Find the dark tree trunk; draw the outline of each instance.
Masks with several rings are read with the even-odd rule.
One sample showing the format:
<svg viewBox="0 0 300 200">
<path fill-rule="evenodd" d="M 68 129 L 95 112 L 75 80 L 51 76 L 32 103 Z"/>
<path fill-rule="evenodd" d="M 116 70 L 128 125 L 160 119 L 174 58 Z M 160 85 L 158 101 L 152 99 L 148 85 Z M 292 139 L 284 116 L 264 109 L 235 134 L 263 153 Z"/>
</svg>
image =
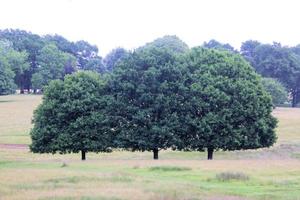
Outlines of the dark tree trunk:
<svg viewBox="0 0 300 200">
<path fill-rule="evenodd" d="M 28 94 L 30 94 L 30 86 L 28 86 L 27 89 Z"/>
<path fill-rule="evenodd" d="M 21 88 L 20 90 L 20 94 L 24 94 L 24 88 Z"/>
<path fill-rule="evenodd" d="M 292 107 L 296 107 L 297 103 L 297 92 L 298 91 L 292 93 Z"/>
<path fill-rule="evenodd" d="M 86 152 L 82 150 L 81 153 L 81 158 L 82 160 L 86 160 Z"/>
<path fill-rule="evenodd" d="M 214 149 L 210 147 L 206 150 L 208 151 L 208 155 L 207 159 L 210 160 L 214 159 L 213 158 L 213 153 Z"/>
<path fill-rule="evenodd" d="M 34 89 L 33 92 L 35 95 L 37 93 L 37 89 Z"/>
<path fill-rule="evenodd" d="M 153 150 L 153 158 L 154 160 L 158 160 L 158 149 L 156 148 L 154 149 Z"/>
</svg>

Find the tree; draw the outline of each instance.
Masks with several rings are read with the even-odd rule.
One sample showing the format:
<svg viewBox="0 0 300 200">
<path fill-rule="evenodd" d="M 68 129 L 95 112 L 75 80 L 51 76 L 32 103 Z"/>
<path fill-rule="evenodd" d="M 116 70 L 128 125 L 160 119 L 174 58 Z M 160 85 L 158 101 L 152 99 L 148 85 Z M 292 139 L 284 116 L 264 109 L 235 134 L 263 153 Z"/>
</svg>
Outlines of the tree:
<svg viewBox="0 0 300 200">
<path fill-rule="evenodd" d="M 255 64 L 255 54 L 256 56 L 255 48 L 259 46 L 260 45 L 262 44 L 255 40 L 249 40 L 244 42 L 243 42 L 241 46 L 240 52 L 243 57 L 252 65 L 250 66 L 254 66 Z"/>
<path fill-rule="evenodd" d="M 26 53 L 22 52 L 18 52 L 12 49 L 11 44 L 10 42 L 6 40 L 1 40 L 3 41 L 0 41 L 0 75 L 0 95 L 4 95 L 14 93 L 16 89 L 16 85 L 14 83 L 14 78 L 16 82 L 17 83 L 22 84 L 21 79 L 22 73 L 26 68 L 28 66 L 26 62 L 25 63 L 26 57 Z"/>
<path fill-rule="evenodd" d="M 34 126 L 30 133 L 32 141 L 30 148 L 33 153 L 68 153 L 72 152 L 76 153 L 81 152 L 82 160 L 86 160 L 86 152 L 109 152 L 112 142 L 111 131 L 106 124 L 106 116 L 105 111 L 109 98 L 105 94 L 105 87 L 106 80 L 101 77 L 97 74 L 92 72 L 78 72 L 71 75 L 67 75 L 64 80 L 57 80 L 53 81 L 46 87 L 43 98 L 42 104 L 35 110 L 33 120 Z"/>
<path fill-rule="evenodd" d="M 186 52 L 189 48 L 188 45 L 178 38 L 177 36 L 173 35 L 167 35 L 160 38 L 158 38 L 151 42 L 139 48 L 139 49 L 146 48 L 153 48 L 151 47 L 159 48 L 163 48 L 167 49 L 176 53 L 182 53 Z"/>
<path fill-rule="evenodd" d="M 32 75 L 36 72 L 37 67 L 37 63 L 36 59 L 40 51 L 43 48 L 44 44 L 43 38 L 38 35 L 30 33 L 32 32 L 27 32 L 23 30 L 15 29 L 7 29 L 3 30 L 0 30 L 0 38 L 5 39 L 13 43 L 12 48 L 17 51 L 22 52 L 26 51 L 27 55 L 28 53 L 27 59 L 27 63 L 29 63 L 30 67 L 25 69 L 24 70 L 21 77 L 21 80 L 23 87 L 29 91 L 31 87 L 31 79 Z"/>
<path fill-rule="evenodd" d="M 24 88 L 26 83 L 25 80 L 25 71 L 29 69 L 29 64 L 27 61 L 28 54 L 24 51 L 20 52 L 16 51 L 12 48 L 12 46 L 11 42 L 7 41 L 0 41 L 0 53 L 3 59 L 5 59 L 7 63 L 7 65 L 14 73 L 14 81 L 16 85 L 20 88 L 21 93 L 24 93 Z"/>
<path fill-rule="evenodd" d="M 71 42 L 59 35 L 55 34 L 56 35 L 46 35 L 45 38 L 46 43 L 54 43 L 60 51 L 62 51 L 66 53 L 68 53 L 76 57 L 79 67 L 82 70 L 94 71 L 100 73 L 104 72 L 104 67 L 102 61 L 102 57 L 101 57 L 97 55 L 98 51 L 98 49 L 96 46 L 92 45 L 85 41 Z"/>
<path fill-rule="evenodd" d="M 82 41 L 77 41 L 75 44 L 75 50 L 74 50 L 77 60 L 78 60 L 79 68 L 84 70 L 86 65 L 90 59 L 97 57 L 98 52 L 98 48 L 96 46 L 92 45 L 85 41 L 81 40 Z"/>
<path fill-rule="evenodd" d="M 221 43 L 213 39 L 208 42 L 204 42 L 202 46 L 206 48 L 213 49 L 225 50 L 231 52 L 236 53 L 237 51 L 229 44 L 228 43 L 224 44 Z"/>
<path fill-rule="evenodd" d="M 290 48 L 281 46 L 280 43 L 273 43 L 272 45 L 268 44 L 260 44 L 254 43 L 252 46 L 252 50 L 248 49 L 247 51 L 243 51 L 242 53 L 247 55 L 246 59 L 250 61 L 251 64 L 255 69 L 258 73 L 265 77 L 269 77 L 278 79 L 288 90 L 291 94 L 292 98 L 292 106 L 295 107 L 299 103 L 300 99 L 300 56 L 295 53 L 297 51 Z"/>
<path fill-rule="evenodd" d="M 36 74 L 33 75 L 32 82 L 35 87 L 35 89 L 41 89 L 45 86 L 52 80 L 59 79 L 63 79 L 64 76 L 70 72 L 75 71 L 76 64 L 76 60 L 71 54 L 65 53 L 61 51 L 53 44 L 48 44 L 42 48 L 38 57 L 37 56 L 38 68 Z"/>
<path fill-rule="evenodd" d="M 185 68 L 185 73 L 183 73 L 184 92 L 180 95 L 184 98 L 183 105 L 177 110 L 177 116 L 182 125 L 178 126 L 176 134 L 180 136 L 176 148 L 180 150 L 191 150 L 204 151 L 206 148 L 208 152 L 208 159 L 212 159 L 214 151 L 219 149 L 226 150 L 230 150 L 253 149 L 271 146 L 276 140 L 274 128 L 276 127 L 276 119 L 271 115 L 272 109 L 271 97 L 266 92 L 263 88 L 260 78 L 249 64 L 237 54 L 233 54 L 226 51 L 222 51 L 199 48 L 194 48 L 180 59 L 182 64 Z"/>
<path fill-rule="evenodd" d="M 104 59 L 104 63 L 106 71 L 111 72 L 115 67 L 118 62 L 119 62 L 128 55 L 128 53 L 125 49 L 118 47 L 120 48 L 113 49 L 109 54 L 108 53 Z"/>
<path fill-rule="evenodd" d="M 60 51 L 66 52 L 71 54 L 75 56 L 76 56 L 76 50 L 75 43 L 73 42 L 68 41 L 67 39 L 62 36 L 61 36 L 57 34 L 53 35 L 47 35 L 43 38 L 46 44 L 54 43 Z"/>
<path fill-rule="evenodd" d="M 173 51 L 164 48 L 149 47 L 142 48 L 131 53 L 118 64 L 113 73 L 111 81 L 108 84 L 110 92 L 114 98 L 111 104 L 110 112 L 109 116 L 115 120 L 115 126 L 111 127 L 116 132 L 115 145 L 117 147 L 133 151 L 153 151 L 153 159 L 158 159 L 158 154 L 159 150 L 172 147 L 175 143 L 176 137 L 174 136 L 177 119 L 175 111 L 180 97 L 176 95 L 177 91 L 180 86 L 178 81 L 181 76 L 180 69 L 175 65 L 176 57 Z"/>
<path fill-rule="evenodd" d="M 279 105 L 285 103 L 288 99 L 288 93 L 286 89 L 280 82 L 275 79 L 271 78 L 263 78 L 262 81 L 263 86 L 267 92 L 271 95 L 273 104 L 275 105 Z"/>
<path fill-rule="evenodd" d="M 38 71 L 39 65 L 37 59 L 41 55 L 39 55 L 44 47 L 53 44 L 62 52 L 67 53 L 75 57 L 76 61 L 75 66 L 78 64 L 79 69 L 85 70 L 95 64 L 95 59 L 97 62 L 103 58 L 97 56 L 98 50 L 97 46 L 92 45 L 85 41 L 72 42 L 57 34 L 53 35 L 40 36 L 23 30 L 15 29 L 6 29 L 4 30 L 0 30 L 0 39 L 5 39 L 11 41 L 13 44 L 13 49 L 20 52 L 26 51 L 28 55 L 27 58 L 27 63 L 30 65 L 28 69 L 25 70 L 21 78 L 25 89 L 30 90 L 32 85 L 31 80 L 33 75 Z M 65 69 L 65 74 L 69 74 L 75 71 L 75 69 L 72 62 L 72 65 L 67 65 Z M 15 77 L 18 79 L 18 75 Z M 97 70 L 102 70 L 101 68 Z"/>
<path fill-rule="evenodd" d="M 11 94 L 15 92 L 16 86 L 13 81 L 14 75 L 13 71 L 8 67 L 6 62 L 0 57 L 0 95 L 6 95 Z"/>
<path fill-rule="evenodd" d="M 93 71 L 99 73 L 103 73 L 105 72 L 105 68 L 103 62 L 102 63 L 102 58 L 99 56 L 91 58 L 90 58 L 84 67 L 83 70 Z"/>
</svg>

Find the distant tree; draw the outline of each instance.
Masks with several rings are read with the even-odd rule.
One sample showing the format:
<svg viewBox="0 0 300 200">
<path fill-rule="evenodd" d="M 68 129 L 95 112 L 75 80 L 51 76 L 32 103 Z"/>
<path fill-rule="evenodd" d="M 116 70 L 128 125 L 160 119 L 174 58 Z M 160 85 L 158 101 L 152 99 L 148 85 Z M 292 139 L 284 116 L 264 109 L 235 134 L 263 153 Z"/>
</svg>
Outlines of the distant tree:
<svg viewBox="0 0 300 200">
<path fill-rule="evenodd" d="M 241 54 L 251 65 L 252 66 L 256 65 L 255 64 L 255 54 L 256 56 L 255 48 L 259 46 L 260 45 L 262 44 L 255 40 L 249 40 L 244 42 L 243 42 L 240 50 Z"/>
<path fill-rule="evenodd" d="M 37 71 L 34 75 L 32 79 L 32 82 L 35 87 L 41 87 L 38 89 L 41 89 L 46 85 L 52 80 L 59 79 L 63 79 L 64 75 L 68 74 L 69 71 L 75 71 L 76 64 L 76 60 L 75 57 L 70 54 L 61 51 L 53 44 L 48 44 L 42 48 L 38 57 L 37 56 L 38 67 Z M 73 67 L 73 70 L 69 69 Z"/>
<path fill-rule="evenodd" d="M 237 51 L 229 44 L 228 43 L 224 44 L 221 43 L 213 39 L 208 42 L 204 42 L 202 46 L 206 48 L 213 49 L 223 50 L 227 50 L 227 51 L 236 53 Z"/>
<path fill-rule="evenodd" d="M 176 146 L 177 149 L 204 151 L 206 148 L 208 152 L 208 159 L 212 159 L 214 151 L 219 149 L 226 150 L 256 149 L 273 145 L 276 140 L 274 128 L 276 127 L 276 119 L 271 115 L 272 109 L 271 97 L 264 90 L 260 79 L 253 69 L 240 55 L 222 51 L 199 48 L 193 48 L 190 52 L 184 55 L 181 62 L 186 71 L 183 73 L 184 87 L 184 91 L 181 95 L 184 100 L 182 106 L 177 112 L 178 119 L 182 124 L 176 128 L 177 133 L 180 137 L 179 142 Z"/>
<path fill-rule="evenodd" d="M 113 70 L 114 69 L 116 64 L 124 58 L 125 58 L 125 56 L 129 54 L 125 49 L 118 47 L 120 48 L 113 49 L 109 54 L 108 53 L 104 59 L 104 63 L 106 71 L 110 71 L 109 72 Z"/>
<path fill-rule="evenodd" d="M 44 85 L 44 81 L 42 73 L 36 73 L 32 75 L 32 79 L 31 80 L 32 84 L 32 88 L 33 88 L 35 92 L 40 89 L 42 89 Z"/>
<path fill-rule="evenodd" d="M 98 52 L 98 48 L 96 46 L 92 45 L 85 41 L 79 41 L 74 44 L 75 46 L 75 52 L 74 50 L 77 60 L 78 60 L 79 68 L 84 70 L 86 66 L 90 59 L 97 57 Z"/>
<path fill-rule="evenodd" d="M 167 35 L 160 38 L 158 38 L 151 42 L 139 48 L 150 48 L 154 47 L 159 48 L 164 48 L 172 51 L 176 53 L 182 53 L 186 52 L 189 48 L 188 45 L 178 38 L 177 36 L 173 35 Z"/>
<path fill-rule="evenodd" d="M 28 69 L 30 65 L 26 62 L 27 56 L 26 52 L 21 52 L 15 51 L 12 47 L 12 43 L 6 40 L 1 40 L 0 43 L 0 61 L 2 64 L 2 80 L 4 85 L 4 82 L 7 87 L 11 88 L 10 92 L 14 92 L 16 88 L 16 83 L 21 90 L 21 94 L 24 88 L 24 71 Z M 13 84 L 9 83 L 13 80 L 16 82 Z M 4 77 L 9 78 L 5 81 L 4 81 Z"/>
<path fill-rule="evenodd" d="M 14 83 L 13 78 L 14 80 L 14 73 L 7 64 L 5 60 L 0 56 L 0 95 L 6 95 L 11 94 L 15 92 L 16 86 Z"/>
<path fill-rule="evenodd" d="M 27 61 L 28 54 L 24 51 L 20 52 L 16 51 L 12 48 L 12 44 L 8 41 L 0 41 L 1 51 L 1 56 L 6 59 L 7 63 L 10 68 L 14 73 L 14 81 L 16 85 L 20 88 L 21 93 L 24 93 L 24 90 L 26 82 L 26 76 L 25 72 L 30 68 L 29 64 Z"/>
<path fill-rule="evenodd" d="M 95 60 L 103 59 L 98 56 L 98 49 L 96 46 L 92 45 L 85 41 L 72 42 L 68 40 L 62 36 L 56 34 L 52 35 L 40 36 L 36 34 L 22 30 L 16 29 L 7 29 L 3 30 L 0 30 L 0 40 L 5 39 L 11 41 L 13 44 L 13 49 L 22 52 L 26 51 L 28 55 L 27 58 L 27 62 L 30 65 L 28 69 L 24 70 L 23 74 L 21 78 L 23 86 L 29 91 L 32 85 L 31 80 L 33 75 L 38 71 L 39 65 L 36 58 L 40 56 L 41 49 L 48 45 L 53 44 L 62 52 L 67 53 L 73 55 L 76 59 L 76 65 L 80 69 L 85 70 L 95 64 Z M 69 74 L 74 72 L 74 66 L 69 64 L 65 68 L 65 74 Z M 16 78 L 18 79 L 19 75 L 17 74 Z"/>
<path fill-rule="evenodd" d="M 99 73 L 103 73 L 105 72 L 105 68 L 101 57 L 97 56 L 97 57 L 90 58 L 89 60 L 84 67 L 83 70 L 87 70 L 92 71 Z"/>
<path fill-rule="evenodd" d="M 57 34 L 53 35 L 47 35 L 43 38 L 46 44 L 54 43 L 60 51 L 66 52 L 71 54 L 75 56 L 76 56 L 76 48 L 75 43 L 68 40 L 62 36 L 61 36 Z"/>
<path fill-rule="evenodd" d="M 252 65 L 258 73 L 265 77 L 269 77 L 278 79 L 288 90 L 291 94 L 292 98 L 292 106 L 295 107 L 299 103 L 300 99 L 300 55 L 298 55 L 290 48 L 281 46 L 279 43 L 275 43 L 271 44 L 261 44 L 256 46 L 246 59 L 250 61 Z"/>
<path fill-rule="evenodd" d="M 32 141 L 30 148 L 32 152 L 37 153 L 76 153 L 81 152 L 81 158 L 85 161 L 87 152 L 107 152 L 111 151 L 112 138 L 111 131 L 106 124 L 106 116 L 104 112 L 108 101 L 105 94 L 105 84 L 106 80 L 101 77 L 96 73 L 90 72 L 79 72 L 65 77 L 64 81 L 60 80 L 53 81 L 46 87 L 43 98 L 42 104 L 35 110 L 33 120 L 34 126 L 30 133 Z"/>
<path fill-rule="evenodd" d="M 288 93 L 286 89 L 280 82 L 275 79 L 271 78 L 263 78 L 262 81 L 262 83 L 266 91 L 271 95 L 273 104 L 275 105 L 279 105 L 284 103 L 288 101 Z"/>
<path fill-rule="evenodd" d="M 17 29 L 6 29 L 4 30 L 0 30 L 0 39 L 5 39 L 11 41 L 13 44 L 13 49 L 17 51 L 22 52 L 26 51 L 28 55 L 27 58 L 27 64 L 28 62 L 30 66 L 29 68 L 24 70 L 22 77 L 22 83 L 23 87 L 29 91 L 31 87 L 31 79 L 32 75 L 36 72 L 37 67 L 37 63 L 36 59 L 41 49 L 43 48 L 44 44 L 44 40 L 39 35 L 33 34 L 30 32 L 25 31 Z"/>
<path fill-rule="evenodd" d="M 103 67 L 102 57 L 98 56 L 98 49 L 96 46 L 92 45 L 85 41 L 71 42 L 61 36 L 56 34 L 57 35 L 49 35 L 45 36 L 45 39 L 47 43 L 53 43 L 57 46 L 60 51 L 71 54 L 76 57 L 78 66 L 79 65 L 80 70 L 85 70 L 94 71 L 100 73 L 104 72 L 104 65 Z"/>
<path fill-rule="evenodd" d="M 164 48 L 149 47 L 142 48 L 128 55 L 124 60 L 121 61 L 113 71 L 112 78 L 108 85 L 110 88 L 109 90 L 114 98 L 111 102 L 110 115 L 116 122 L 115 126 L 111 127 L 116 133 L 115 143 L 117 147 L 133 151 L 153 151 L 153 159 L 158 159 L 158 150 L 170 148 L 175 144 L 176 138 L 174 134 L 178 123 L 174 110 L 179 106 L 178 102 L 181 97 L 177 95 L 177 91 L 180 86 L 178 81 L 181 77 L 180 68 L 175 65 L 176 57 L 174 51 Z"/>
</svg>

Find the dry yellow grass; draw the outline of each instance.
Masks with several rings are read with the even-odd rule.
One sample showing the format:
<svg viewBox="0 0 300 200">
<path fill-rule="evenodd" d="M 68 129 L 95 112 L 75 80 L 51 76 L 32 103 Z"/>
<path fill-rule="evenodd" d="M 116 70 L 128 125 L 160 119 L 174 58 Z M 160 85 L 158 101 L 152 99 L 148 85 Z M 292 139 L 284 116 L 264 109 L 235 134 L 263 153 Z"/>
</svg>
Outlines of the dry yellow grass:
<svg viewBox="0 0 300 200">
<path fill-rule="evenodd" d="M 41 100 L 41 96 L 33 95 L 12 95 L 8 96 L 0 96 L 0 143 L 25 144 L 30 144 L 30 139 L 28 136 L 29 131 L 32 126 L 31 121 L 34 109 L 40 104 Z"/>
<path fill-rule="evenodd" d="M 300 108 L 276 108 L 273 112 L 274 116 L 279 119 L 279 122 L 277 130 L 278 139 L 278 143 L 300 143 Z"/>
</svg>

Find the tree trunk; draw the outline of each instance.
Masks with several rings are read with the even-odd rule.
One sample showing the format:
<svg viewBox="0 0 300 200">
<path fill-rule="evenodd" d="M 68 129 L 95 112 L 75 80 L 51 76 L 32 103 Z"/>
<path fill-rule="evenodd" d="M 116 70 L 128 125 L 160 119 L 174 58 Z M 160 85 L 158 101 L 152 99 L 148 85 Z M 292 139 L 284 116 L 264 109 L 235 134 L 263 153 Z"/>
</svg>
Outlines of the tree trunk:
<svg viewBox="0 0 300 200">
<path fill-rule="evenodd" d="M 207 149 L 208 153 L 208 160 L 212 160 L 213 158 L 213 153 L 214 149 L 210 147 Z"/>
<path fill-rule="evenodd" d="M 153 150 L 153 158 L 154 160 L 158 160 L 158 149 L 156 148 L 154 149 Z"/>
<path fill-rule="evenodd" d="M 297 91 L 296 91 L 292 93 L 292 107 L 296 107 L 297 103 Z"/>
<path fill-rule="evenodd" d="M 86 153 L 83 149 L 81 152 L 81 158 L 83 161 L 86 160 Z"/>
<path fill-rule="evenodd" d="M 21 88 L 20 90 L 20 94 L 24 94 L 24 88 Z"/>
<path fill-rule="evenodd" d="M 27 89 L 28 94 L 30 94 L 30 86 L 28 86 Z"/>
</svg>

